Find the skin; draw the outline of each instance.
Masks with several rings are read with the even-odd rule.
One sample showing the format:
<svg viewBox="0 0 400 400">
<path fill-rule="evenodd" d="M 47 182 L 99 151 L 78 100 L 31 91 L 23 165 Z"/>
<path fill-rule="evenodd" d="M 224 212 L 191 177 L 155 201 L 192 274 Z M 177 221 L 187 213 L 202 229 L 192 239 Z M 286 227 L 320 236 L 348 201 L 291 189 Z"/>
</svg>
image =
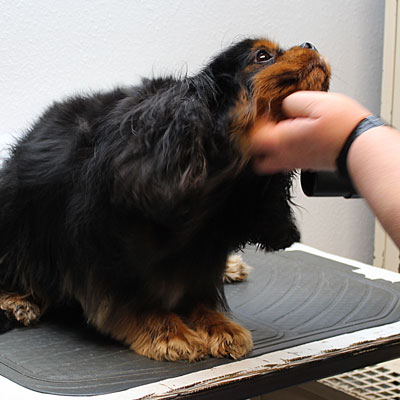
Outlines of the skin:
<svg viewBox="0 0 400 400">
<path fill-rule="evenodd" d="M 372 113 L 356 101 L 342 94 L 306 91 L 293 93 L 283 101 L 283 110 L 288 119 L 276 123 L 268 120 L 258 120 L 251 132 L 251 148 L 254 158 L 254 169 L 261 174 L 267 174 L 297 169 L 332 170 L 336 169 L 336 160 L 342 147 L 348 136 L 361 120 Z M 350 147 L 347 160 L 347 167 L 354 184 L 398 247 L 400 247 L 400 167 L 399 163 L 400 145 L 400 132 L 390 127 L 383 126 L 370 129 L 357 138 Z"/>
</svg>

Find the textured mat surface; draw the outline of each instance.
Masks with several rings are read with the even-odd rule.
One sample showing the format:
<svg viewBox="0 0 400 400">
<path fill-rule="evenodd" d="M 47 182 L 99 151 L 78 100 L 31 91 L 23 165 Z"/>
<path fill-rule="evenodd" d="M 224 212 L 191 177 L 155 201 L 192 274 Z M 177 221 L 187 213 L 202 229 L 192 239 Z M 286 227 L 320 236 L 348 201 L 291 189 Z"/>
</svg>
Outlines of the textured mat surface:
<svg viewBox="0 0 400 400">
<path fill-rule="evenodd" d="M 226 285 L 226 293 L 234 318 L 252 331 L 255 347 L 250 357 L 349 332 L 393 322 L 400 319 L 400 283 L 391 283 L 381 280 L 369 280 L 353 272 L 355 268 L 299 251 L 266 254 L 248 249 L 243 258 L 254 267 L 248 282 Z M 46 393 L 91 395 L 114 392 L 205 369 L 233 361 L 208 358 L 200 362 L 189 364 L 185 362 L 159 362 L 140 357 L 116 343 L 83 326 L 78 320 L 48 318 L 41 321 L 36 327 L 16 329 L 0 335 L 0 374 L 28 388 Z"/>
</svg>

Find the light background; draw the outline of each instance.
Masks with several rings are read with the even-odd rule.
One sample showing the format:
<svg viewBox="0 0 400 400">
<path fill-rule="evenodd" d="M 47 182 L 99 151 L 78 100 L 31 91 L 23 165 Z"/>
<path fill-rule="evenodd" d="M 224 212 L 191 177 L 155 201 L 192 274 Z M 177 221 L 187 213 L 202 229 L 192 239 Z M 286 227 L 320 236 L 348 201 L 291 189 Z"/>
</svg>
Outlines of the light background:
<svg viewBox="0 0 400 400">
<path fill-rule="evenodd" d="M 79 92 L 111 88 L 118 84 L 126 85 L 139 82 L 140 77 L 178 72 L 192 74 L 199 70 L 212 55 L 233 42 L 248 36 L 265 36 L 279 42 L 286 48 L 307 41 L 311 42 L 331 61 L 333 72 L 331 90 L 342 92 L 354 97 L 374 112 L 379 114 L 383 40 L 384 0 L 250 0 L 178 0 L 119 0 L 109 1 L 61 0 L 0 1 L 0 149 L 22 133 L 52 101 Z M 297 213 L 304 243 L 329 252 L 372 263 L 374 226 L 374 218 L 362 200 L 326 199 L 306 199 L 297 188 L 295 200 L 301 207 Z"/>
</svg>

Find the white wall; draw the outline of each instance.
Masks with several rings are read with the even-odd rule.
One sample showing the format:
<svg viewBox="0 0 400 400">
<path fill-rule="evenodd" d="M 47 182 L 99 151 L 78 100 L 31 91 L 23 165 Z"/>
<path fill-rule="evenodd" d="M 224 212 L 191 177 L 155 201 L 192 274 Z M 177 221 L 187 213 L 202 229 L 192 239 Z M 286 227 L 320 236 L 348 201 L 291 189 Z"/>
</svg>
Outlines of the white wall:
<svg viewBox="0 0 400 400">
<path fill-rule="evenodd" d="M 373 111 L 379 113 L 383 30 L 384 0 L 251 0 L 178 0 L 116 0 L 112 1 L 56 0 L 0 1 L 0 144 L 9 143 L 12 137 L 20 134 L 42 111 L 51 101 L 75 92 L 110 88 L 116 84 L 136 83 L 140 76 L 179 71 L 195 72 L 207 62 L 208 58 L 233 41 L 249 36 L 267 36 L 287 47 L 309 40 L 330 59 L 333 69 L 332 90 L 344 92 L 358 99 Z M 306 199 L 300 192 L 296 200 L 303 208 L 299 216 L 304 242 L 324 250 L 366 261 L 371 261 L 373 241 L 373 218 L 362 200 L 323 199 Z"/>
</svg>

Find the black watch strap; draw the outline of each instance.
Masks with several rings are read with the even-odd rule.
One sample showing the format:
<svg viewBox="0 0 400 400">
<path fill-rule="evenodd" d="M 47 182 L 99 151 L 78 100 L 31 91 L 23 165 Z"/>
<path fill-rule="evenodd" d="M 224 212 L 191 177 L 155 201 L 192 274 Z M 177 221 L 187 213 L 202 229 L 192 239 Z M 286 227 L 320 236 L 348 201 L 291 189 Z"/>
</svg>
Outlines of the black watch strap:
<svg viewBox="0 0 400 400">
<path fill-rule="evenodd" d="M 352 132 L 351 132 L 343 146 L 336 161 L 337 168 L 340 175 L 344 178 L 351 182 L 347 167 L 347 159 L 349 150 L 351 146 L 355 139 L 368 130 L 375 127 L 381 126 L 385 124 L 380 118 L 374 115 L 370 115 L 359 122 Z"/>
</svg>

